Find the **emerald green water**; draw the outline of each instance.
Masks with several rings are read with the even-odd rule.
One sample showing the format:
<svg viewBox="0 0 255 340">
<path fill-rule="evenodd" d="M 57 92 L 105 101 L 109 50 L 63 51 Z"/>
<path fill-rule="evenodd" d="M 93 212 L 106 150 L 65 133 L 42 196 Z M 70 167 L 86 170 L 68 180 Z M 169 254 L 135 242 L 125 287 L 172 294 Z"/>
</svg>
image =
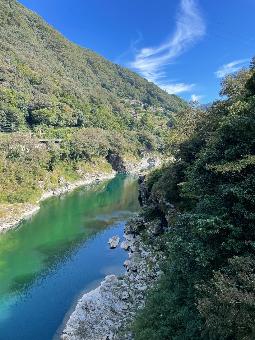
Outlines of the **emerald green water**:
<svg viewBox="0 0 255 340">
<path fill-rule="evenodd" d="M 119 176 L 108 182 L 80 189 L 63 197 L 49 199 L 43 203 L 39 212 L 29 220 L 23 223 L 19 229 L 0 236 L 0 340 L 47 340 L 52 339 L 69 309 L 84 289 L 91 289 L 106 275 L 112 273 L 121 273 L 126 255 L 122 249 L 109 250 L 107 243 L 108 239 L 115 234 L 122 236 L 126 220 L 135 213 L 138 209 L 136 180 L 130 177 Z"/>
</svg>

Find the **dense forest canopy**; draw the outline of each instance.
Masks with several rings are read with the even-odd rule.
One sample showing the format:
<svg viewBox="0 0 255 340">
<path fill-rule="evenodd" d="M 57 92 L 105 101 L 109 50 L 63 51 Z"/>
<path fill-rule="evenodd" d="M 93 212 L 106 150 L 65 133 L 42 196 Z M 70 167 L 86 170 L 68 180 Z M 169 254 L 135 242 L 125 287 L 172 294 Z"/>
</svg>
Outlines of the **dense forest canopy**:
<svg viewBox="0 0 255 340">
<path fill-rule="evenodd" d="M 149 296 L 144 310 L 140 313 L 134 327 L 137 340 L 157 339 L 212 339 L 251 340 L 255 338 L 255 227 L 255 93 L 255 59 L 249 69 L 227 77 L 223 82 L 221 93 L 225 99 L 216 102 L 206 110 L 196 109 L 187 110 L 185 116 L 180 117 L 179 123 L 173 133 L 170 145 L 175 155 L 176 161 L 163 169 L 156 172 L 147 180 L 147 187 L 149 192 L 143 213 L 146 222 L 161 221 L 162 230 L 167 232 L 153 241 L 161 244 L 168 258 L 163 267 L 163 275 L 158 285 Z"/>
</svg>

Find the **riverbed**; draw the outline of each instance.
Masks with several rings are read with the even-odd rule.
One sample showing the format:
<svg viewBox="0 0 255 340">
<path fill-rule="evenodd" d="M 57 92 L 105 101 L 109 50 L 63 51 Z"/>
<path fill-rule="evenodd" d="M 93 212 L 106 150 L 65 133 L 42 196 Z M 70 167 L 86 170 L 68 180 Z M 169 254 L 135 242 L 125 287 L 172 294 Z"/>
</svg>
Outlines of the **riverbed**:
<svg viewBox="0 0 255 340">
<path fill-rule="evenodd" d="M 82 292 L 92 289 L 108 274 L 121 274 L 123 270 L 123 263 L 127 254 L 119 248 L 110 251 L 107 241 L 110 237 L 116 234 L 122 236 L 126 220 L 137 212 L 139 208 L 137 197 L 138 188 L 136 178 L 119 175 L 112 180 L 76 190 L 64 196 L 51 198 L 41 204 L 41 210 L 17 229 L 0 236 L 0 340 L 51 340 L 56 334 L 71 307 L 75 303 Z"/>
</svg>

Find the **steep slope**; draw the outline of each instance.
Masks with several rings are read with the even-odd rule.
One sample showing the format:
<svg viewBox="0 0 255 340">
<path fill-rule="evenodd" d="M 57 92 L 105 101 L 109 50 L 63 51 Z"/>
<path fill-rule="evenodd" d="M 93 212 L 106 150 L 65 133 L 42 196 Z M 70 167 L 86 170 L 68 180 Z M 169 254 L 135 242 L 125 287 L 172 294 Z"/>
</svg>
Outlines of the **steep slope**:
<svg viewBox="0 0 255 340">
<path fill-rule="evenodd" d="M 215 102 L 205 111 L 193 110 L 177 124 L 177 132 L 179 143 L 175 156 L 176 162 L 168 165 L 143 182 L 141 197 L 143 202 L 144 232 L 149 233 L 151 225 L 159 234 L 150 238 L 146 234 L 146 240 L 164 250 L 166 258 L 162 269 L 163 273 L 159 282 L 149 294 L 144 310 L 140 311 L 135 326 L 135 340 L 196 339 L 210 340 L 214 339 L 229 340 L 251 340 L 255 338 L 254 320 L 255 316 L 255 254 L 254 250 L 255 238 L 255 128 L 255 59 L 253 59 L 250 68 L 228 76 L 222 83 L 221 94 L 225 96 L 223 100 Z"/>
<path fill-rule="evenodd" d="M 168 94 L 134 73 L 108 61 L 91 51 L 80 47 L 70 42 L 35 14 L 14 0 L 0 0 L 0 97 L 1 101 L 0 114 L 1 120 L 0 127 L 1 131 L 14 131 L 26 127 L 32 127 L 42 124 L 58 127 L 65 126 L 93 126 L 105 128 L 127 129 L 136 129 L 137 120 L 142 113 L 147 112 L 155 115 L 166 116 L 187 106 L 178 96 Z"/>
</svg>

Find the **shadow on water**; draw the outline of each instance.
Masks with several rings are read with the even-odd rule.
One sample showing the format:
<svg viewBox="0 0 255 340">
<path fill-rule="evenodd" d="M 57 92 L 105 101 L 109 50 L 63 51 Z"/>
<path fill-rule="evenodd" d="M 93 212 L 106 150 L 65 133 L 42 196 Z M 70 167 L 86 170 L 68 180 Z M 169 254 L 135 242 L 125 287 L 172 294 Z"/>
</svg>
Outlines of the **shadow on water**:
<svg viewBox="0 0 255 340">
<path fill-rule="evenodd" d="M 101 280 L 105 275 L 113 272 L 117 274 L 122 272 L 122 264 L 126 255 L 121 249 L 109 250 L 107 243 L 109 237 L 116 233 L 121 236 L 127 219 L 135 213 L 138 209 L 136 180 L 131 177 L 117 176 L 113 180 L 86 188 L 79 189 L 63 197 L 50 199 L 42 203 L 40 211 L 29 220 L 23 223 L 19 229 L 0 236 L 0 340 L 46 340 L 51 339 L 59 326 L 75 297 L 94 282 Z"/>
</svg>

